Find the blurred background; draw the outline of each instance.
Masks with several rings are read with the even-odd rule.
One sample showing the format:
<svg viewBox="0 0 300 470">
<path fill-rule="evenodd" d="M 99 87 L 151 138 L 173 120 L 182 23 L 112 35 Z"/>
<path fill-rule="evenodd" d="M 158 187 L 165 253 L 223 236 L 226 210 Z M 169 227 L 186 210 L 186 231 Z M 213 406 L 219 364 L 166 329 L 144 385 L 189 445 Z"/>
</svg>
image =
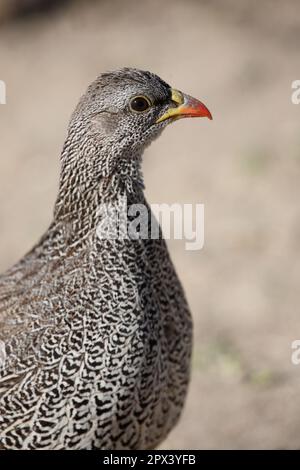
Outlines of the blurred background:
<svg viewBox="0 0 300 470">
<path fill-rule="evenodd" d="M 183 418 L 161 448 L 199 449 L 300 448 L 300 367 L 291 364 L 291 341 L 300 338 L 299 302 L 300 298 L 300 107 L 291 103 L 291 82 L 300 78 L 299 44 L 300 40 L 300 3 L 296 0 L 242 0 L 168 0 L 160 1 L 108 0 L 88 1 L 0 0 L 0 78 L 7 84 L 7 105 L 0 105 L 0 130 L 1 148 L 0 171 L 0 270 L 4 271 L 21 257 L 37 240 L 49 224 L 58 186 L 59 158 L 70 114 L 87 85 L 101 72 L 127 66 L 152 70 L 173 86 L 202 100 L 212 112 L 215 120 L 186 120 L 173 124 L 146 152 L 144 166 L 148 200 L 153 203 L 205 203 L 205 247 L 199 252 L 186 251 L 183 241 L 169 241 L 170 250 L 188 297 L 195 323 L 195 340 L 191 386 Z"/>
</svg>

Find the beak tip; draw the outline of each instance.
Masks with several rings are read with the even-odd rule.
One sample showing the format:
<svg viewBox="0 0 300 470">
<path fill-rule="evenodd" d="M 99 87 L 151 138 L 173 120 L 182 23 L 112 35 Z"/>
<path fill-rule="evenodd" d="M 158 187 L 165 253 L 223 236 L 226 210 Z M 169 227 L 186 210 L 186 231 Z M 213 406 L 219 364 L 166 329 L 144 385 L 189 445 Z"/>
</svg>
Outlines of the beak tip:
<svg viewBox="0 0 300 470">
<path fill-rule="evenodd" d="M 213 119 L 212 115 L 209 109 L 200 101 L 192 97 L 188 96 L 187 97 L 187 104 L 190 105 L 187 110 L 188 111 L 192 110 L 191 111 L 191 116 L 200 117 L 206 117 L 210 120 L 214 120 Z"/>
</svg>

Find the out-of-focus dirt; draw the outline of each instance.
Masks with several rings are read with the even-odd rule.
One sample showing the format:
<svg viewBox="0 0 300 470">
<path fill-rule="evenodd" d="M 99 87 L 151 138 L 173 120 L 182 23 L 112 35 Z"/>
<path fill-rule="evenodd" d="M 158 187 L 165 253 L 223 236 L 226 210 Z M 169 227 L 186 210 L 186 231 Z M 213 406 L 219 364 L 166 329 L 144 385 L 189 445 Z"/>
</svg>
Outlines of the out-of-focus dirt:
<svg viewBox="0 0 300 470">
<path fill-rule="evenodd" d="M 291 364 L 291 342 L 300 337 L 299 303 L 300 291 L 300 218 L 299 189 L 300 167 L 300 107 L 291 103 L 291 82 L 300 78 L 299 50 L 300 32 L 300 2 L 194 1 L 108 1 L 78 2 L 50 14 L 3 25 L 0 31 L 0 78 L 7 83 L 7 105 L 0 107 L 1 158 L 0 163 L 0 267 L 3 271 L 16 261 L 35 243 L 49 223 L 58 185 L 59 159 L 69 116 L 83 90 L 100 72 L 125 66 L 133 66 L 154 71 L 175 87 L 199 98 L 207 104 L 214 116 L 214 120 L 185 120 L 170 126 L 159 140 L 146 152 L 144 165 L 148 199 L 152 202 L 205 203 L 205 248 L 198 252 L 187 252 L 182 241 L 170 241 L 170 249 L 187 294 L 195 320 L 195 341 L 191 387 L 184 415 L 162 448 L 300 448 L 300 368 Z"/>
</svg>

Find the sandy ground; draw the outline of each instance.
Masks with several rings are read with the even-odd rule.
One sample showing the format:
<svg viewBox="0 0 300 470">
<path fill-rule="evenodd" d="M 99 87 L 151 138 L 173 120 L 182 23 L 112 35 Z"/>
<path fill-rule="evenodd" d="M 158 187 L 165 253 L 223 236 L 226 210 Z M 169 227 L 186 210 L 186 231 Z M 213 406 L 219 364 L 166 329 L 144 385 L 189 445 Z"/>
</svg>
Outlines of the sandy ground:
<svg viewBox="0 0 300 470">
<path fill-rule="evenodd" d="M 207 104 L 214 116 L 214 121 L 188 120 L 176 123 L 146 152 L 144 166 L 148 197 L 151 202 L 205 203 L 205 248 L 198 252 L 186 252 L 183 241 L 170 241 L 170 249 L 187 294 L 195 320 L 195 340 L 192 383 L 184 414 L 180 423 L 164 444 L 162 448 L 300 448 L 300 368 L 291 364 L 291 341 L 300 338 L 299 302 L 300 290 L 300 218 L 299 189 L 300 167 L 300 107 L 291 103 L 291 82 L 300 78 L 299 48 L 300 34 L 300 6 L 298 1 L 210 1 L 123 1 L 76 2 L 49 15 L 5 24 L 0 29 L 0 78 L 7 83 L 7 106 L 0 106 L 1 159 L 0 164 L 0 269 L 6 269 L 28 250 L 48 226 L 58 185 L 59 157 L 69 116 L 84 88 L 102 71 L 129 65 L 154 71 L 175 87 L 199 98 Z"/>
</svg>

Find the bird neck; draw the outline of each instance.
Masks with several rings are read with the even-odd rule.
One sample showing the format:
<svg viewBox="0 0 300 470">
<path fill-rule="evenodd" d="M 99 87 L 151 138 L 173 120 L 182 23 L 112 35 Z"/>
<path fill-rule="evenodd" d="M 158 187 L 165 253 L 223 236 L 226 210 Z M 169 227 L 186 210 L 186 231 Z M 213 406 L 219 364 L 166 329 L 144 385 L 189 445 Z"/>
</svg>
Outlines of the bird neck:
<svg viewBox="0 0 300 470">
<path fill-rule="evenodd" d="M 61 173 L 59 191 L 54 210 L 54 222 L 67 225 L 70 233 L 79 238 L 85 236 L 91 231 L 95 230 L 99 222 L 99 206 L 110 203 L 115 204 L 124 196 L 130 204 L 143 202 L 144 198 L 143 191 L 144 187 L 141 169 L 141 153 L 128 156 L 128 151 L 123 154 L 119 152 L 114 152 L 110 146 L 104 146 L 98 142 L 82 128 L 71 128 L 63 148 L 61 159 Z"/>
</svg>

